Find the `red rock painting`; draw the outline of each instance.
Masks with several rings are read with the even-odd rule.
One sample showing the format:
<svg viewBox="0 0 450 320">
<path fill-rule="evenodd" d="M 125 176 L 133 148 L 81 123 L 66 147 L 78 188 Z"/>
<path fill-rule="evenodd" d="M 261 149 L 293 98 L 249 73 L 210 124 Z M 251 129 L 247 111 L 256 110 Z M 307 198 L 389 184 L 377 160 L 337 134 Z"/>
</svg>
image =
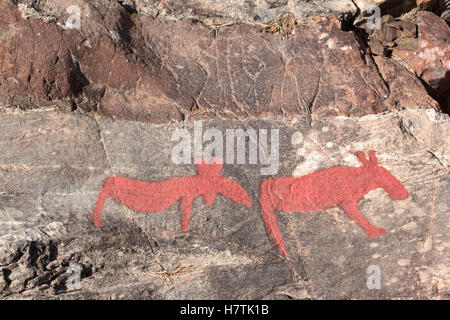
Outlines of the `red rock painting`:
<svg viewBox="0 0 450 320">
<path fill-rule="evenodd" d="M 220 194 L 239 204 L 246 206 L 251 206 L 252 202 L 246 191 L 239 185 L 231 179 L 221 176 L 220 173 L 223 165 L 221 159 L 216 158 L 210 165 L 203 161 L 198 166 L 197 175 L 193 176 L 181 177 L 173 178 L 158 182 L 142 181 L 119 176 L 109 177 L 106 181 L 99 195 L 96 203 L 92 220 L 95 226 L 99 228 L 102 224 L 101 219 L 101 214 L 106 200 L 111 197 L 119 203 L 131 209 L 141 212 L 158 212 L 163 210 L 175 203 L 181 200 L 180 208 L 182 217 L 181 226 L 184 231 L 188 230 L 189 223 L 192 213 L 192 202 L 196 197 L 203 196 L 205 201 L 208 206 L 212 205 L 217 195 Z"/>
<path fill-rule="evenodd" d="M 322 210 L 333 207 L 338 207 L 344 211 L 348 217 L 364 230 L 371 238 L 386 234 L 385 230 L 373 226 L 358 209 L 358 203 L 369 191 L 382 188 L 395 200 L 402 200 L 408 198 L 408 193 L 400 181 L 395 178 L 389 171 L 379 165 L 374 151 L 370 151 L 368 161 L 365 157 L 364 153 L 359 151 L 355 154 L 363 165 L 359 167 L 338 166 L 299 177 L 292 177 L 270 178 L 263 180 L 260 187 L 260 198 L 261 212 L 268 234 L 278 248 L 280 253 L 287 257 L 287 252 L 277 221 L 275 210 L 290 212 L 308 212 Z"/>
</svg>

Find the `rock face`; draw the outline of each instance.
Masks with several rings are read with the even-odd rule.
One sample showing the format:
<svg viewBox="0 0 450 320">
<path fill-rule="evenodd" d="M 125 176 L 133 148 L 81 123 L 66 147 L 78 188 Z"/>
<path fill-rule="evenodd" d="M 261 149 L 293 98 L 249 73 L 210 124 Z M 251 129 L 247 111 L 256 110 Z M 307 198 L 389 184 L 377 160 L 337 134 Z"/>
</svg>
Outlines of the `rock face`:
<svg viewBox="0 0 450 320">
<path fill-rule="evenodd" d="M 312 0 L 308 1 L 302 0 L 255 0 L 243 1 L 227 0 L 223 1 L 219 0 L 206 0 L 201 1 L 195 0 L 181 1 L 137 0 L 126 0 L 122 2 L 140 13 L 150 14 L 155 17 L 161 17 L 165 19 L 175 20 L 189 18 L 193 18 L 201 20 L 205 18 L 209 19 L 214 18 L 224 19 L 239 22 L 260 22 L 267 23 L 277 18 L 279 14 L 288 12 L 301 19 L 306 17 L 322 15 L 332 16 L 347 15 L 353 15 L 357 13 L 357 8 L 351 0 L 340 0 L 324 1 Z"/>
<path fill-rule="evenodd" d="M 379 56 L 375 56 L 374 59 L 383 78 L 386 82 L 390 84 L 390 89 L 391 95 L 386 102 L 392 105 L 403 106 L 407 108 L 414 108 L 415 104 L 410 99 L 419 93 L 425 97 L 427 97 L 427 93 L 419 79 L 413 76 L 407 68 L 397 63 L 391 59 Z"/>
<path fill-rule="evenodd" d="M 411 51 L 396 49 L 393 50 L 393 54 L 403 60 L 409 67 L 415 71 L 417 75 L 433 89 L 435 90 L 439 100 L 444 100 L 443 104 L 446 108 L 450 107 L 445 105 L 450 93 L 450 28 L 445 21 L 441 19 L 432 12 L 418 12 L 419 45 L 417 51 Z"/>
<path fill-rule="evenodd" d="M 172 149 L 180 142 L 170 138 L 177 129 L 186 129 L 183 136 L 194 135 L 194 123 L 156 125 L 108 119 L 58 111 L 52 107 L 33 110 L 1 110 L 0 201 L 0 291 L 4 298 L 162 298 L 166 299 L 261 298 L 377 298 L 447 298 L 450 293 L 448 220 L 449 204 L 449 117 L 431 109 L 394 111 L 383 114 L 360 117 L 321 118 L 316 116 L 288 116 L 254 120 L 210 120 L 202 122 L 203 132 L 214 127 L 225 136 L 225 129 L 269 129 L 279 129 L 279 166 L 273 177 L 298 177 L 336 166 L 360 167 L 361 163 L 352 152 L 375 150 L 379 164 L 399 180 L 410 194 L 405 200 L 392 200 L 384 189 L 368 192 L 359 203 L 359 209 L 374 226 L 387 230 L 385 235 L 371 239 L 338 208 L 302 213 L 278 211 L 277 216 L 289 257 L 281 256 L 268 236 L 261 215 L 259 203 L 261 181 L 268 177 L 261 175 L 261 159 L 255 164 L 225 164 L 220 174 L 240 184 L 250 196 L 253 206 L 245 207 L 219 194 L 210 207 L 200 198 L 195 199 L 189 231 L 181 231 L 179 203 L 175 203 L 166 209 L 153 213 L 139 213 L 108 198 L 103 209 L 103 227 L 95 228 L 90 219 L 98 195 L 108 176 L 120 176 L 147 181 L 162 181 L 170 178 L 196 175 L 195 164 L 176 165 L 171 160 Z M 381 272 L 380 289 L 367 285 L 373 269 Z"/>
<path fill-rule="evenodd" d="M 391 14 L 395 16 L 398 16 L 412 9 L 418 5 L 415 0 L 354 0 L 354 2 L 361 12 L 366 12 L 370 8 L 376 6 L 380 8 L 382 14 Z"/>
<path fill-rule="evenodd" d="M 449 23 L 450 23 L 450 4 L 448 0 L 437 0 L 437 3 L 435 12 L 443 19 Z"/>
<path fill-rule="evenodd" d="M 420 298 L 446 299 L 450 298 L 448 214 L 449 210 L 449 153 L 450 117 L 440 112 L 448 99 L 448 26 L 430 12 L 419 12 L 419 36 L 415 32 L 415 22 L 386 20 L 386 25 L 371 37 L 350 25 L 374 3 L 395 18 L 416 5 L 416 1 L 370 0 L 258 0 L 242 1 L 70 0 L 0 0 L 0 193 L 0 298 L 67 299 L 75 298 L 162 299 L 366 299 Z M 196 165 L 191 160 L 209 156 L 211 150 L 225 165 Z M 420 45 L 411 50 L 411 41 Z M 377 39 L 381 52 L 374 48 Z"/>
<path fill-rule="evenodd" d="M 424 10 L 430 8 L 431 8 L 436 5 L 437 1 L 438 0 L 417 0 L 417 6 L 420 10 Z"/>
<path fill-rule="evenodd" d="M 175 22 L 152 17 L 143 13 L 133 13 L 134 8 L 140 12 L 153 6 L 156 1 L 137 1 L 133 5 L 114 1 L 76 2 L 80 13 L 80 29 L 67 28 L 68 22 L 73 20 L 74 11 L 65 12 L 69 3 L 49 0 L 32 5 L 31 1 L 20 1 L 17 5 L 10 1 L 1 1 L 0 19 L 2 72 L 0 76 L 0 105 L 33 108 L 40 106 L 57 106 L 67 110 L 80 109 L 88 113 L 96 113 L 115 118 L 153 122 L 165 122 L 215 117 L 239 119 L 284 114 L 313 114 L 323 116 L 352 115 L 357 116 L 381 112 L 399 107 L 440 109 L 438 105 L 418 82 L 413 85 L 418 91 L 411 96 L 390 89 L 390 85 L 380 74 L 366 47 L 354 33 L 342 30 L 340 21 L 335 17 L 313 18 L 298 24 L 287 39 L 281 39 L 275 34 L 263 32 L 261 27 L 249 23 L 239 24 L 189 20 Z M 300 7 L 314 6 L 316 2 L 312 1 Z M 339 2 L 330 1 L 327 5 L 333 6 Z"/>
</svg>

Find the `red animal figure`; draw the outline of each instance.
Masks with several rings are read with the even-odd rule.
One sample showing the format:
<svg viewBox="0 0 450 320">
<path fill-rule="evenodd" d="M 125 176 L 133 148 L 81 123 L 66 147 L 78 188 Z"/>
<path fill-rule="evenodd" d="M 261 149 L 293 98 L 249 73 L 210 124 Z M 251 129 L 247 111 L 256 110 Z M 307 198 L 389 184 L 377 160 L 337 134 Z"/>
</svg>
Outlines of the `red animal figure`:
<svg viewBox="0 0 450 320">
<path fill-rule="evenodd" d="M 92 219 L 93 222 L 96 227 L 101 227 L 101 213 L 106 200 L 111 196 L 113 199 L 131 209 L 142 212 L 157 212 L 165 209 L 180 200 L 182 201 L 180 206 L 182 218 L 181 226 L 184 231 L 188 230 L 188 226 L 192 213 L 192 203 L 195 197 L 203 195 L 205 202 L 208 206 L 212 205 L 217 195 L 221 194 L 237 203 L 247 206 L 251 206 L 252 202 L 245 190 L 239 185 L 230 179 L 219 175 L 222 168 L 222 161 L 217 158 L 209 165 L 203 161 L 198 165 L 197 175 L 193 176 L 173 178 L 159 182 L 151 182 L 143 181 L 117 176 L 108 178 L 98 197 Z"/>
<path fill-rule="evenodd" d="M 290 212 L 305 212 L 318 211 L 337 206 L 341 209 L 359 226 L 372 238 L 385 234 L 385 230 L 373 226 L 358 209 L 358 203 L 366 193 L 379 188 L 383 188 L 393 200 L 403 200 L 409 196 L 402 183 L 384 168 L 379 166 L 374 151 L 370 151 L 368 161 L 361 151 L 355 153 L 363 166 L 359 167 L 338 166 L 309 174 L 301 177 L 268 178 L 262 181 L 260 188 L 260 201 L 262 217 L 269 235 L 281 254 L 287 257 L 286 249 L 278 225 L 275 210 Z"/>
</svg>

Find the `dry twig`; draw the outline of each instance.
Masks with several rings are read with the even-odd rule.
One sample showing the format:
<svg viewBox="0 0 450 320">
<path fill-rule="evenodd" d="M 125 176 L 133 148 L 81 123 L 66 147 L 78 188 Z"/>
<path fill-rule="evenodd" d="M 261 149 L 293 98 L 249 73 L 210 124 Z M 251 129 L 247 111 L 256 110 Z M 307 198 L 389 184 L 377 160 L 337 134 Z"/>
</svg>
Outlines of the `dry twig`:
<svg viewBox="0 0 450 320">
<path fill-rule="evenodd" d="M 195 266 L 191 265 L 187 266 L 183 266 L 179 265 L 172 270 L 165 270 L 165 269 L 160 263 L 159 265 L 161 270 L 156 272 L 152 271 L 147 272 L 152 276 L 156 277 L 160 277 L 162 279 L 164 283 L 168 283 L 169 282 L 173 285 L 173 281 L 172 276 L 189 273 L 192 272 L 205 268 L 207 266 Z"/>
</svg>

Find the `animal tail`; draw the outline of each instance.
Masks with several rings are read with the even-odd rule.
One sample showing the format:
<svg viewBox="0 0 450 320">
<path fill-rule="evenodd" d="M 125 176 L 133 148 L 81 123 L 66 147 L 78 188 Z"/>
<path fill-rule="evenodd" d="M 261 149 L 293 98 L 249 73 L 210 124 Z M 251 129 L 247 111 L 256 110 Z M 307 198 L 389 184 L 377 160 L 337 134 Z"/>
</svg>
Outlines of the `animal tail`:
<svg viewBox="0 0 450 320">
<path fill-rule="evenodd" d="M 104 205 L 106 201 L 111 194 L 113 190 L 114 182 L 114 177 L 109 177 L 106 181 L 103 187 L 98 196 L 95 207 L 93 216 L 92 217 L 92 221 L 95 227 L 101 227 L 102 223 L 101 220 L 101 216 Z"/>
<path fill-rule="evenodd" d="M 266 179 L 261 183 L 260 192 L 260 198 L 261 214 L 267 230 L 269 236 L 278 248 L 279 252 L 287 258 L 288 257 L 287 252 L 282 236 L 281 232 L 278 225 L 277 218 L 275 214 L 274 207 L 270 195 L 270 180 Z"/>
</svg>

